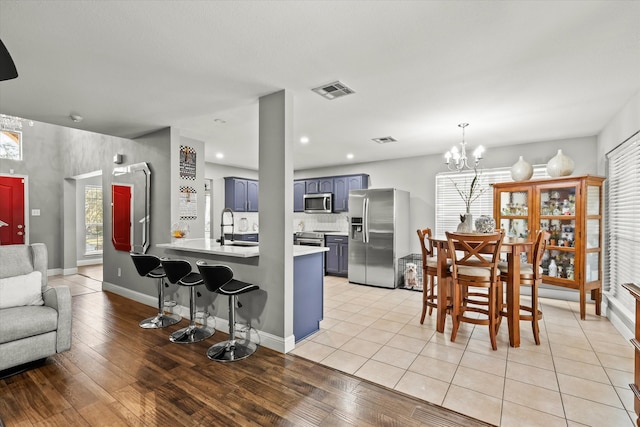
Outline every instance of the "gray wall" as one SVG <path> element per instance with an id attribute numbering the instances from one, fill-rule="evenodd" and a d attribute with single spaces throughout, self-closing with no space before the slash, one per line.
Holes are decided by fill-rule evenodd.
<path id="1" fill-rule="evenodd" d="M 63 167 L 61 142 L 68 137 L 69 129 L 40 122 L 34 122 L 34 127 L 26 125 L 22 128 L 23 161 L 0 159 L 0 173 L 9 174 L 12 168 L 15 175 L 28 175 L 29 203 L 29 209 L 40 209 L 41 215 L 36 217 L 30 216 L 30 211 L 25 213 L 29 218 L 29 243 L 43 242 L 48 246 L 48 260 L 49 268 L 62 268 L 62 193 Z"/>

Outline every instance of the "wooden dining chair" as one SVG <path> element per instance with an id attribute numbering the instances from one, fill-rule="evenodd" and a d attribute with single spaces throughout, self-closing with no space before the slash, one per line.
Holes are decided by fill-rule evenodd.
<path id="1" fill-rule="evenodd" d="M 437 297 L 436 288 L 439 284 L 437 281 L 437 258 L 434 253 L 433 246 L 430 240 L 432 233 L 430 228 L 426 228 L 417 230 L 422 252 L 422 266 L 423 272 L 422 276 L 423 284 L 423 300 L 420 324 L 423 324 L 428 309 L 429 316 L 431 316 L 433 308 L 437 308 Z M 450 270 L 451 260 L 447 259 L 446 280 L 443 286 L 449 286 L 448 299 L 451 302 L 451 275 Z M 447 309 L 451 307 L 448 301 Z"/>
<path id="2" fill-rule="evenodd" d="M 501 317 L 500 313 L 502 304 L 500 271 L 498 267 L 500 252 L 505 231 L 501 230 L 495 233 L 481 234 L 453 233 L 446 232 L 452 265 L 451 271 L 453 284 L 453 307 L 452 311 L 453 325 L 451 341 L 454 342 L 461 322 L 484 325 L 488 325 L 491 344 L 493 350 L 497 350 L 497 333 L 500 323 Z M 468 315 L 468 313 L 478 313 L 483 316 L 477 317 Z"/>
<path id="3" fill-rule="evenodd" d="M 546 248 L 546 244 L 550 236 L 549 232 L 542 230 L 537 232 L 531 256 L 532 263 L 521 263 L 520 268 L 520 286 L 530 286 L 531 292 L 531 306 L 519 305 L 520 311 L 524 311 L 531 314 L 520 315 L 520 320 L 531 321 L 533 334 L 536 345 L 540 345 L 539 328 L 538 322 L 542 317 L 542 312 L 538 307 L 538 288 L 542 280 L 543 274 L 541 264 L 542 258 Z M 507 262 L 500 262 L 499 267 L 501 274 L 501 280 L 506 283 L 508 279 L 508 266 Z M 507 308 L 504 304 L 501 313 L 504 316 L 508 316 Z"/>

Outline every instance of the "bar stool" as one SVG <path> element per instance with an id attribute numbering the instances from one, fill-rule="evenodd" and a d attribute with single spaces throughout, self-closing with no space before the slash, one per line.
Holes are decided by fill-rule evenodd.
<path id="1" fill-rule="evenodd" d="M 240 281 L 233 279 L 233 272 L 227 265 L 209 265 L 204 261 L 199 261 L 196 263 L 206 287 L 210 291 L 229 296 L 229 339 L 215 344 L 208 349 L 207 353 L 207 357 L 212 360 L 222 362 L 236 361 L 246 358 L 255 352 L 258 345 L 247 339 L 236 339 L 235 332 L 235 306 L 241 307 L 241 305 L 237 300 L 237 296 L 244 293 L 259 289 L 259 286 Z"/>
<path id="2" fill-rule="evenodd" d="M 157 279 L 158 301 L 158 313 L 156 316 L 142 320 L 139 324 L 140 327 L 149 329 L 162 328 L 173 325 L 179 322 L 182 318 L 178 314 L 172 313 L 168 314 L 164 313 L 164 307 L 169 305 L 164 300 L 164 278 L 166 278 L 166 274 L 161 264 L 161 260 L 156 256 L 148 254 L 130 253 L 131 257 L 138 274 L 143 277 L 147 277 Z"/>
<path id="3" fill-rule="evenodd" d="M 213 328 L 205 326 L 197 326 L 195 321 L 196 315 L 196 286 L 202 285 L 203 281 L 200 274 L 192 271 L 190 263 L 187 260 L 175 259 L 168 260 L 164 259 L 161 262 L 168 279 L 171 283 L 190 288 L 190 322 L 188 327 L 177 330 L 170 335 L 170 341 L 176 343 L 193 343 L 201 341 L 213 335 L 215 331 Z"/>
<path id="4" fill-rule="evenodd" d="M 485 234 L 446 233 L 449 247 L 449 253 L 452 258 L 452 279 L 454 284 L 453 307 L 452 315 L 453 325 L 451 337 L 451 341 L 455 342 L 460 322 L 464 322 L 473 324 L 488 325 L 491 344 L 493 350 L 497 350 L 497 341 L 496 337 L 501 318 L 500 314 L 502 307 L 502 284 L 498 266 L 504 231 L 500 229 L 498 232 Z M 466 313 L 478 313 L 486 317 L 479 318 Z"/>
<path id="5" fill-rule="evenodd" d="M 422 256 L 423 282 L 423 303 L 420 324 L 423 324 L 428 309 L 429 316 L 431 316 L 433 308 L 437 308 L 437 301 L 436 286 L 440 286 L 440 283 L 436 283 L 437 271 L 437 257 L 434 256 L 433 245 L 430 240 L 432 233 L 430 228 L 416 230 L 420 241 Z M 441 286 L 448 286 L 447 309 L 448 311 L 452 305 L 450 304 L 452 295 L 450 265 L 451 267 L 451 260 L 447 258 L 446 282 Z"/>
<path id="6" fill-rule="evenodd" d="M 542 317 L 542 312 L 538 307 L 538 288 L 540 283 L 542 283 L 542 277 L 543 273 L 540 265 L 546 248 L 546 243 L 550 237 L 550 233 L 543 230 L 539 230 L 536 235 L 535 243 L 532 252 L 532 264 L 522 263 L 520 267 L 520 286 L 531 286 L 531 306 L 519 305 L 520 310 L 531 314 L 520 315 L 520 320 L 525 320 L 531 322 L 533 334 L 536 345 L 540 345 L 539 328 L 538 322 Z M 505 261 L 498 264 L 501 274 L 501 281 L 507 282 L 508 265 Z M 501 311 L 502 316 L 507 316 L 506 308 Z"/>

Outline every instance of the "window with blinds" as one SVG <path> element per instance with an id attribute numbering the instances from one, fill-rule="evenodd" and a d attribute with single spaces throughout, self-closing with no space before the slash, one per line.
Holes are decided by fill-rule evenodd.
<path id="1" fill-rule="evenodd" d="M 618 303 L 629 311 L 632 321 L 635 310 L 635 299 L 620 285 L 631 282 L 640 284 L 640 229 L 638 222 L 640 215 L 640 136 L 636 136 L 607 154 L 606 209 L 606 232 L 605 237 L 606 253 L 604 275 L 605 281 L 603 287 L 608 299 Z"/>
<path id="2" fill-rule="evenodd" d="M 445 172 L 436 174 L 436 210 L 435 235 L 444 235 L 445 231 L 455 231 L 460 221 L 460 215 L 466 212 L 465 202 L 456 189 L 456 183 L 458 188 L 468 190 L 475 175 L 473 170 L 458 172 Z M 478 175 L 480 182 L 480 187 L 484 192 L 472 203 L 470 211 L 474 219 L 481 215 L 493 216 L 493 192 L 491 184 L 495 183 L 512 181 L 511 174 L 511 168 L 496 168 L 479 170 Z M 533 178 L 543 178 L 548 177 L 545 165 L 535 165 Z"/>

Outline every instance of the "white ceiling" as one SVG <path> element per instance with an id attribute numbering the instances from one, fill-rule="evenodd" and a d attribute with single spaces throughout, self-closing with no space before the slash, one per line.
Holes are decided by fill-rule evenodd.
<path id="1" fill-rule="evenodd" d="M 488 148 L 537 141 L 596 135 L 640 88 L 640 1 L 632 1 L 254 1 L 0 1 L 0 36 L 12 55 L 20 76 L 0 83 L 0 112 L 30 119 L 129 138 L 168 126 L 178 127 L 184 137 L 205 141 L 207 161 L 257 169 L 257 98 L 285 88 L 294 94 L 294 137 L 309 136 L 310 144 L 295 143 L 294 168 L 299 169 L 444 152 L 462 139 L 458 123 L 469 122 L 466 139 L 471 148 L 481 144 Z M 355 90 L 356 94 L 329 101 L 312 92 L 312 88 L 339 79 Z M 393 136 L 398 143 L 376 145 L 371 138 Z M 71 112 L 85 117 L 78 125 L 68 118 Z M 225 154 L 223 161 L 215 158 L 217 151 Z M 347 152 L 356 156 L 347 161 Z"/>

